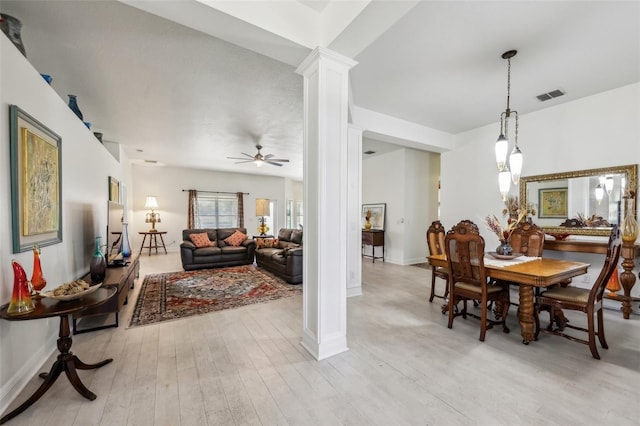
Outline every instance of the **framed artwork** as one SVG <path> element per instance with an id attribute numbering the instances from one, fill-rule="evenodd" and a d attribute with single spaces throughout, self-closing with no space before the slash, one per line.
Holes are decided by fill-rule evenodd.
<path id="1" fill-rule="evenodd" d="M 379 203 L 377 204 L 362 204 L 362 211 L 361 220 L 363 229 L 366 229 L 367 217 L 368 215 L 368 221 L 372 224 L 370 229 L 375 230 L 385 230 L 385 217 L 386 203 Z"/>
<path id="2" fill-rule="evenodd" d="M 568 207 L 567 202 L 568 192 L 568 188 L 564 187 L 565 188 L 551 188 L 539 189 L 539 218 L 567 218 L 568 214 Z"/>
<path id="3" fill-rule="evenodd" d="M 15 105 L 10 105 L 10 157 L 13 252 L 17 253 L 31 250 L 35 245 L 42 246 L 52 245 L 62 242 L 61 169 L 62 162 L 61 151 L 61 138 L 37 120 Z"/>
<path id="4" fill-rule="evenodd" d="M 109 201 L 114 201 L 112 202 L 120 203 L 120 185 L 118 180 L 113 177 L 109 176 L 108 181 L 109 189 L 108 187 L 109 193 Z"/>

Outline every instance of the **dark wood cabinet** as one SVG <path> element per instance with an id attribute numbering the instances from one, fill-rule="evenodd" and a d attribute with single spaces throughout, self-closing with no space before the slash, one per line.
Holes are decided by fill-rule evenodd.
<path id="1" fill-rule="evenodd" d="M 111 327 L 118 327 L 119 323 L 119 319 L 118 315 L 123 305 L 127 303 L 129 289 L 134 287 L 134 280 L 138 277 L 140 264 L 139 263 L 139 255 L 132 255 L 125 266 L 111 267 L 107 268 L 106 275 L 102 287 L 117 287 L 117 294 L 106 303 L 94 308 L 81 311 L 73 314 L 73 334 L 96 330 Z M 115 318 L 114 322 L 108 324 L 98 321 L 88 321 L 90 317 L 105 316 L 109 314 L 114 314 Z M 86 281 L 90 283 L 90 277 L 88 274 L 82 278 Z M 82 327 L 83 322 L 92 324 L 86 327 Z"/>
<path id="2" fill-rule="evenodd" d="M 382 259 L 384 262 L 384 247 L 385 249 L 384 230 L 366 230 L 362 229 L 362 256 L 372 258 L 372 262 L 375 262 L 375 259 Z M 367 244 L 372 247 L 372 251 L 371 255 L 365 254 L 364 248 Z M 376 247 L 382 247 L 382 256 L 376 256 Z"/>

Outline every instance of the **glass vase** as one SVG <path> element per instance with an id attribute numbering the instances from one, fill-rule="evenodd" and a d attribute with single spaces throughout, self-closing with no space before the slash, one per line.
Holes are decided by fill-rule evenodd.
<path id="1" fill-rule="evenodd" d="M 33 251 L 34 259 L 34 263 L 32 276 L 31 281 L 31 286 L 35 293 L 39 294 L 42 289 L 46 286 L 47 282 L 43 275 L 40 258 L 40 250 L 38 245 L 34 245 Z"/>
<path id="2" fill-rule="evenodd" d="M 68 105 L 69 107 L 76 115 L 81 121 L 84 121 L 82 112 L 81 112 L 77 103 L 77 99 L 76 95 L 73 95 L 69 94 L 68 96 L 69 100 Z"/>
<path id="3" fill-rule="evenodd" d="M 123 223 L 122 225 L 121 244 L 120 248 L 120 252 L 124 258 L 127 258 L 131 256 L 131 249 L 128 236 L 128 225 L 127 223 Z"/>
<path id="4" fill-rule="evenodd" d="M 496 254 L 501 255 L 510 255 L 513 253 L 513 249 L 510 244 L 509 240 L 500 240 L 500 244 L 496 249 Z"/>
<path id="5" fill-rule="evenodd" d="M 634 243 L 637 239 L 639 230 L 635 215 L 635 199 L 630 197 L 626 199 L 626 207 L 625 216 L 622 225 L 622 241 L 627 242 Z"/>
<path id="6" fill-rule="evenodd" d="M 14 274 L 14 282 L 13 291 L 10 303 L 7 309 L 7 314 L 12 315 L 17 315 L 27 313 L 36 309 L 32 301 L 28 282 L 26 274 L 23 268 L 17 261 L 13 260 L 12 263 Z"/>
<path id="7" fill-rule="evenodd" d="M 95 248 L 90 263 L 90 275 L 92 283 L 96 284 L 103 282 L 106 274 L 106 260 L 101 250 L 101 237 L 97 236 L 95 239 Z"/>

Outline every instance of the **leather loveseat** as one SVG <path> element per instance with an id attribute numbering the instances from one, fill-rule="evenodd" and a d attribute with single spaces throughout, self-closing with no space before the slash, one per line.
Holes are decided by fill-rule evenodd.
<path id="1" fill-rule="evenodd" d="M 180 246 L 181 258 L 184 270 L 189 270 L 250 264 L 254 263 L 254 256 L 256 245 L 255 241 L 251 238 L 247 237 L 236 246 L 230 244 L 224 241 L 238 231 L 246 235 L 246 228 L 227 228 L 215 229 L 207 228 L 205 229 L 188 229 L 182 231 L 183 241 Z M 197 247 L 190 236 L 192 234 L 200 234 L 206 233 L 212 245 L 201 247 Z"/>
<path id="2" fill-rule="evenodd" d="M 257 265 L 269 271 L 282 278 L 290 284 L 302 284 L 303 264 L 302 230 L 284 228 L 279 231 L 277 239 L 277 245 L 274 247 L 267 247 L 274 244 L 275 239 L 257 239 L 257 246 L 255 252 L 256 261 Z"/>

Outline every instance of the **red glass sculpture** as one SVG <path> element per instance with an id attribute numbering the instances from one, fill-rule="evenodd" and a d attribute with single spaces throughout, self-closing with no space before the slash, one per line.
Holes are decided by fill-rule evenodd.
<path id="1" fill-rule="evenodd" d="M 17 261 L 13 260 L 12 263 L 14 274 L 14 285 L 11 300 L 7 312 L 10 315 L 24 314 L 33 311 L 35 308 L 31 296 L 26 274 L 23 268 Z"/>
<path id="2" fill-rule="evenodd" d="M 40 251 L 37 245 L 33 247 L 34 259 L 34 264 L 32 276 L 31 281 L 31 286 L 34 291 L 38 294 L 47 284 L 46 280 L 43 276 L 40 259 Z"/>

